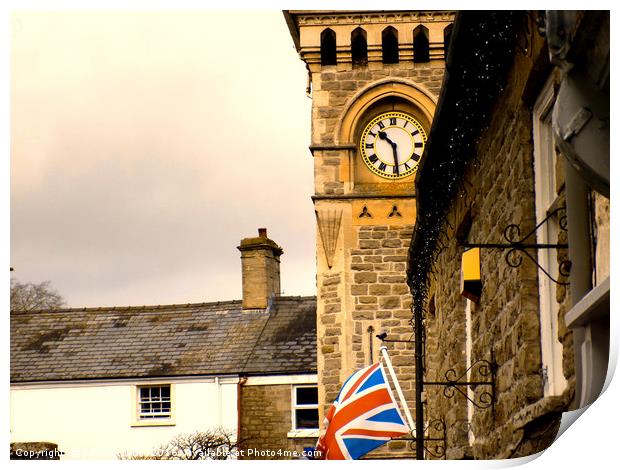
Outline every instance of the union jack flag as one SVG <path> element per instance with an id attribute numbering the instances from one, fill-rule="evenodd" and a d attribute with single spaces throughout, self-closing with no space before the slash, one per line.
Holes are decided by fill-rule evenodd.
<path id="1" fill-rule="evenodd" d="M 399 411 L 387 381 L 383 367 L 381 363 L 377 363 L 360 370 L 351 375 L 344 384 L 337 398 L 330 408 L 324 420 L 325 431 L 318 440 L 316 449 L 321 451 L 321 458 L 333 460 L 356 459 L 387 442 L 392 438 L 401 436 L 408 433 L 409 429 L 406 425 Z"/>

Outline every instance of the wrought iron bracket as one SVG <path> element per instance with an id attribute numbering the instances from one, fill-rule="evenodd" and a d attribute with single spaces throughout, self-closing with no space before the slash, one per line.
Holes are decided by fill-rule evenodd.
<path id="1" fill-rule="evenodd" d="M 422 438 L 424 443 L 423 447 L 425 452 L 436 459 L 446 459 L 446 450 L 447 446 L 446 431 L 446 423 L 441 419 L 435 419 L 427 423 Z M 409 437 L 392 438 L 392 440 L 409 441 L 409 447 L 415 454 L 416 450 L 416 437 L 413 431 L 411 432 Z"/>
<path id="2" fill-rule="evenodd" d="M 464 397 L 475 406 L 480 409 L 486 409 L 494 406 L 495 402 L 495 388 L 497 365 L 494 361 L 480 360 L 475 362 L 458 377 L 455 369 L 449 369 L 445 374 L 445 381 L 424 381 L 423 386 L 444 386 L 443 394 L 447 398 L 453 398 L 457 392 Z M 481 380 L 462 380 L 470 373 Z M 476 396 L 475 389 L 479 387 L 489 387 Z M 469 394 L 467 389 L 470 388 L 474 391 L 473 399 Z"/>
<path id="3" fill-rule="evenodd" d="M 565 207 L 561 207 L 549 212 L 545 218 L 531 231 L 522 237 L 519 225 L 515 224 L 511 224 L 506 227 L 503 234 L 507 243 L 477 243 L 459 242 L 460 246 L 467 248 L 473 248 L 507 250 L 505 257 L 507 264 L 511 267 L 515 268 L 519 267 L 522 263 L 524 255 L 536 265 L 550 280 L 559 285 L 569 285 L 569 282 L 562 282 L 555 278 L 544 268 L 539 264 L 537 260 L 528 250 L 554 249 L 556 250 L 569 248 L 567 244 L 548 244 L 530 243 L 526 241 L 534 235 L 545 224 L 549 222 L 551 218 L 565 211 Z M 571 264 L 569 260 L 565 260 L 559 263 L 558 270 L 561 276 L 568 277 L 570 273 Z M 559 228 L 563 231 L 567 231 L 567 218 L 565 214 L 559 216 Z"/>
<path id="4" fill-rule="evenodd" d="M 446 451 L 447 447 L 446 436 L 446 425 L 444 421 L 440 419 L 436 419 L 429 422 L 425 429 L 423 441 L 424 441 L 424 451 L 436 459 L 446 459 Z"/>

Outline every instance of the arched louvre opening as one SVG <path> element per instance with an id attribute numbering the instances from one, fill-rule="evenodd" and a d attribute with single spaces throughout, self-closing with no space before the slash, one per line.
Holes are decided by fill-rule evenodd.
<path id="1" fill-rule="evenodd" d="M 351 47 L 352 59 L 353 65 L 366 65 L 368 61 L 367 40 L 367 35 L 365 30 L 358 26 L 351 34 Z"/>
<path id="2" fill-rule="evenodd" d="M 398 37 L 398 31 L 394 28 L 390 26 L 384 29 L 382 33 L 382 49 L 383 63 L 388 64 L 394 64 L 399 62 Z"/>
<path id="3" fill-rule="evenodd" d="M 421 25 L 414 29 L 413 34 L 413 58 L 414 62 L 419 63 L 429 62 L 430 60 L 429 48 L 428 29 L 422 25 Z"/>
<path id="4" fill-rule="evenodd" d="M 444 28 L 444 54 L 446 58 L 447 58 L 453 26 L 453 24 L 450 24 Z"/>
<path id="5" fill-rule="evenodd" d="M 336 65 L 337 61 L 336 50 L 336 35 L 334 31 L 327 27 L 321 34 L 321 65 Z"/>

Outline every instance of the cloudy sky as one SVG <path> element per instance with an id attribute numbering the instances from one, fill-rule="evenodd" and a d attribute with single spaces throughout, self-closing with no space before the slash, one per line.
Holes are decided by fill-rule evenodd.
<path id="1" fill-rule="evenodd" d="M 241 297 L 239 241 L 264 226 L 285 251 L 282 260 L 282 285 L 285 295 L 315 294 L 314 217 L 311 200 L 313 168 L 308 146 L 310 137 L 310 100 L 305 96 L 306 74 L 304 64 L 299 60 L 281 12 L 20 12 L 11 14 L 11 262 L 14 277 L 23 282 L 51 281 L 71 307 L 158 304 L 225 300 Z"/>

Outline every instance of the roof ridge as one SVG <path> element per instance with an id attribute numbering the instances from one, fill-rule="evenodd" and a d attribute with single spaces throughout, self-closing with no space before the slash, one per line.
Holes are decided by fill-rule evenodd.
<path id="1" fill-rule="evenodd" d="M 222 305 L 236 303 L 242 303 L 241 299 L 207 302 L 163 304 L 141 305 L 119 306 L 85 307 L 73 307 L 49 309 L 42 309 L 25 311 L 13 310 L 10 311 L 11 315 L 16 314 L 34 314 L 76 312 L 83 312 L 116 311 L 120 312 L 125 311 L 137 311 L 146 309 L 153 310 L 160 310 L 174 308 L 184 308 Z M 276 303 L 279 300 L 316 300 L 316 295 L 296 296 L 292 295 L 290 296 L 275 296 Z"/>
<path id="2" fill-rule="evenodd" d="M 304 296 L 300 295 L 295 296 L 293 295 L 289 296 L 287 295 L 281 296 L 276 296 L 275 298 L 276 302 L 278 300 L 282 300 L 309 299 L 315 299 L 318 297 L 315 295 L 308 295 Z"/>
<path id="3" fill-rule="evenodd" d="M 47 309 L 31 310 L 27 311 L 11 310 L 10 315 L 33 314 L 57 313 L 80 312 L 106 312 L 115 311 L 119 312 L 126 311 L 138 311 L 146 309 L 153 310 L 163 310 L 173 308 L 185 308 L 211 306 L 226 305 L 237 303 L 241 304 L 242 300 L 238 299 L 233 300 L 219 301 L 208 302 L 169 304 L 121 306 L 99 307 L 77 307 L 65 308 Z"/>

